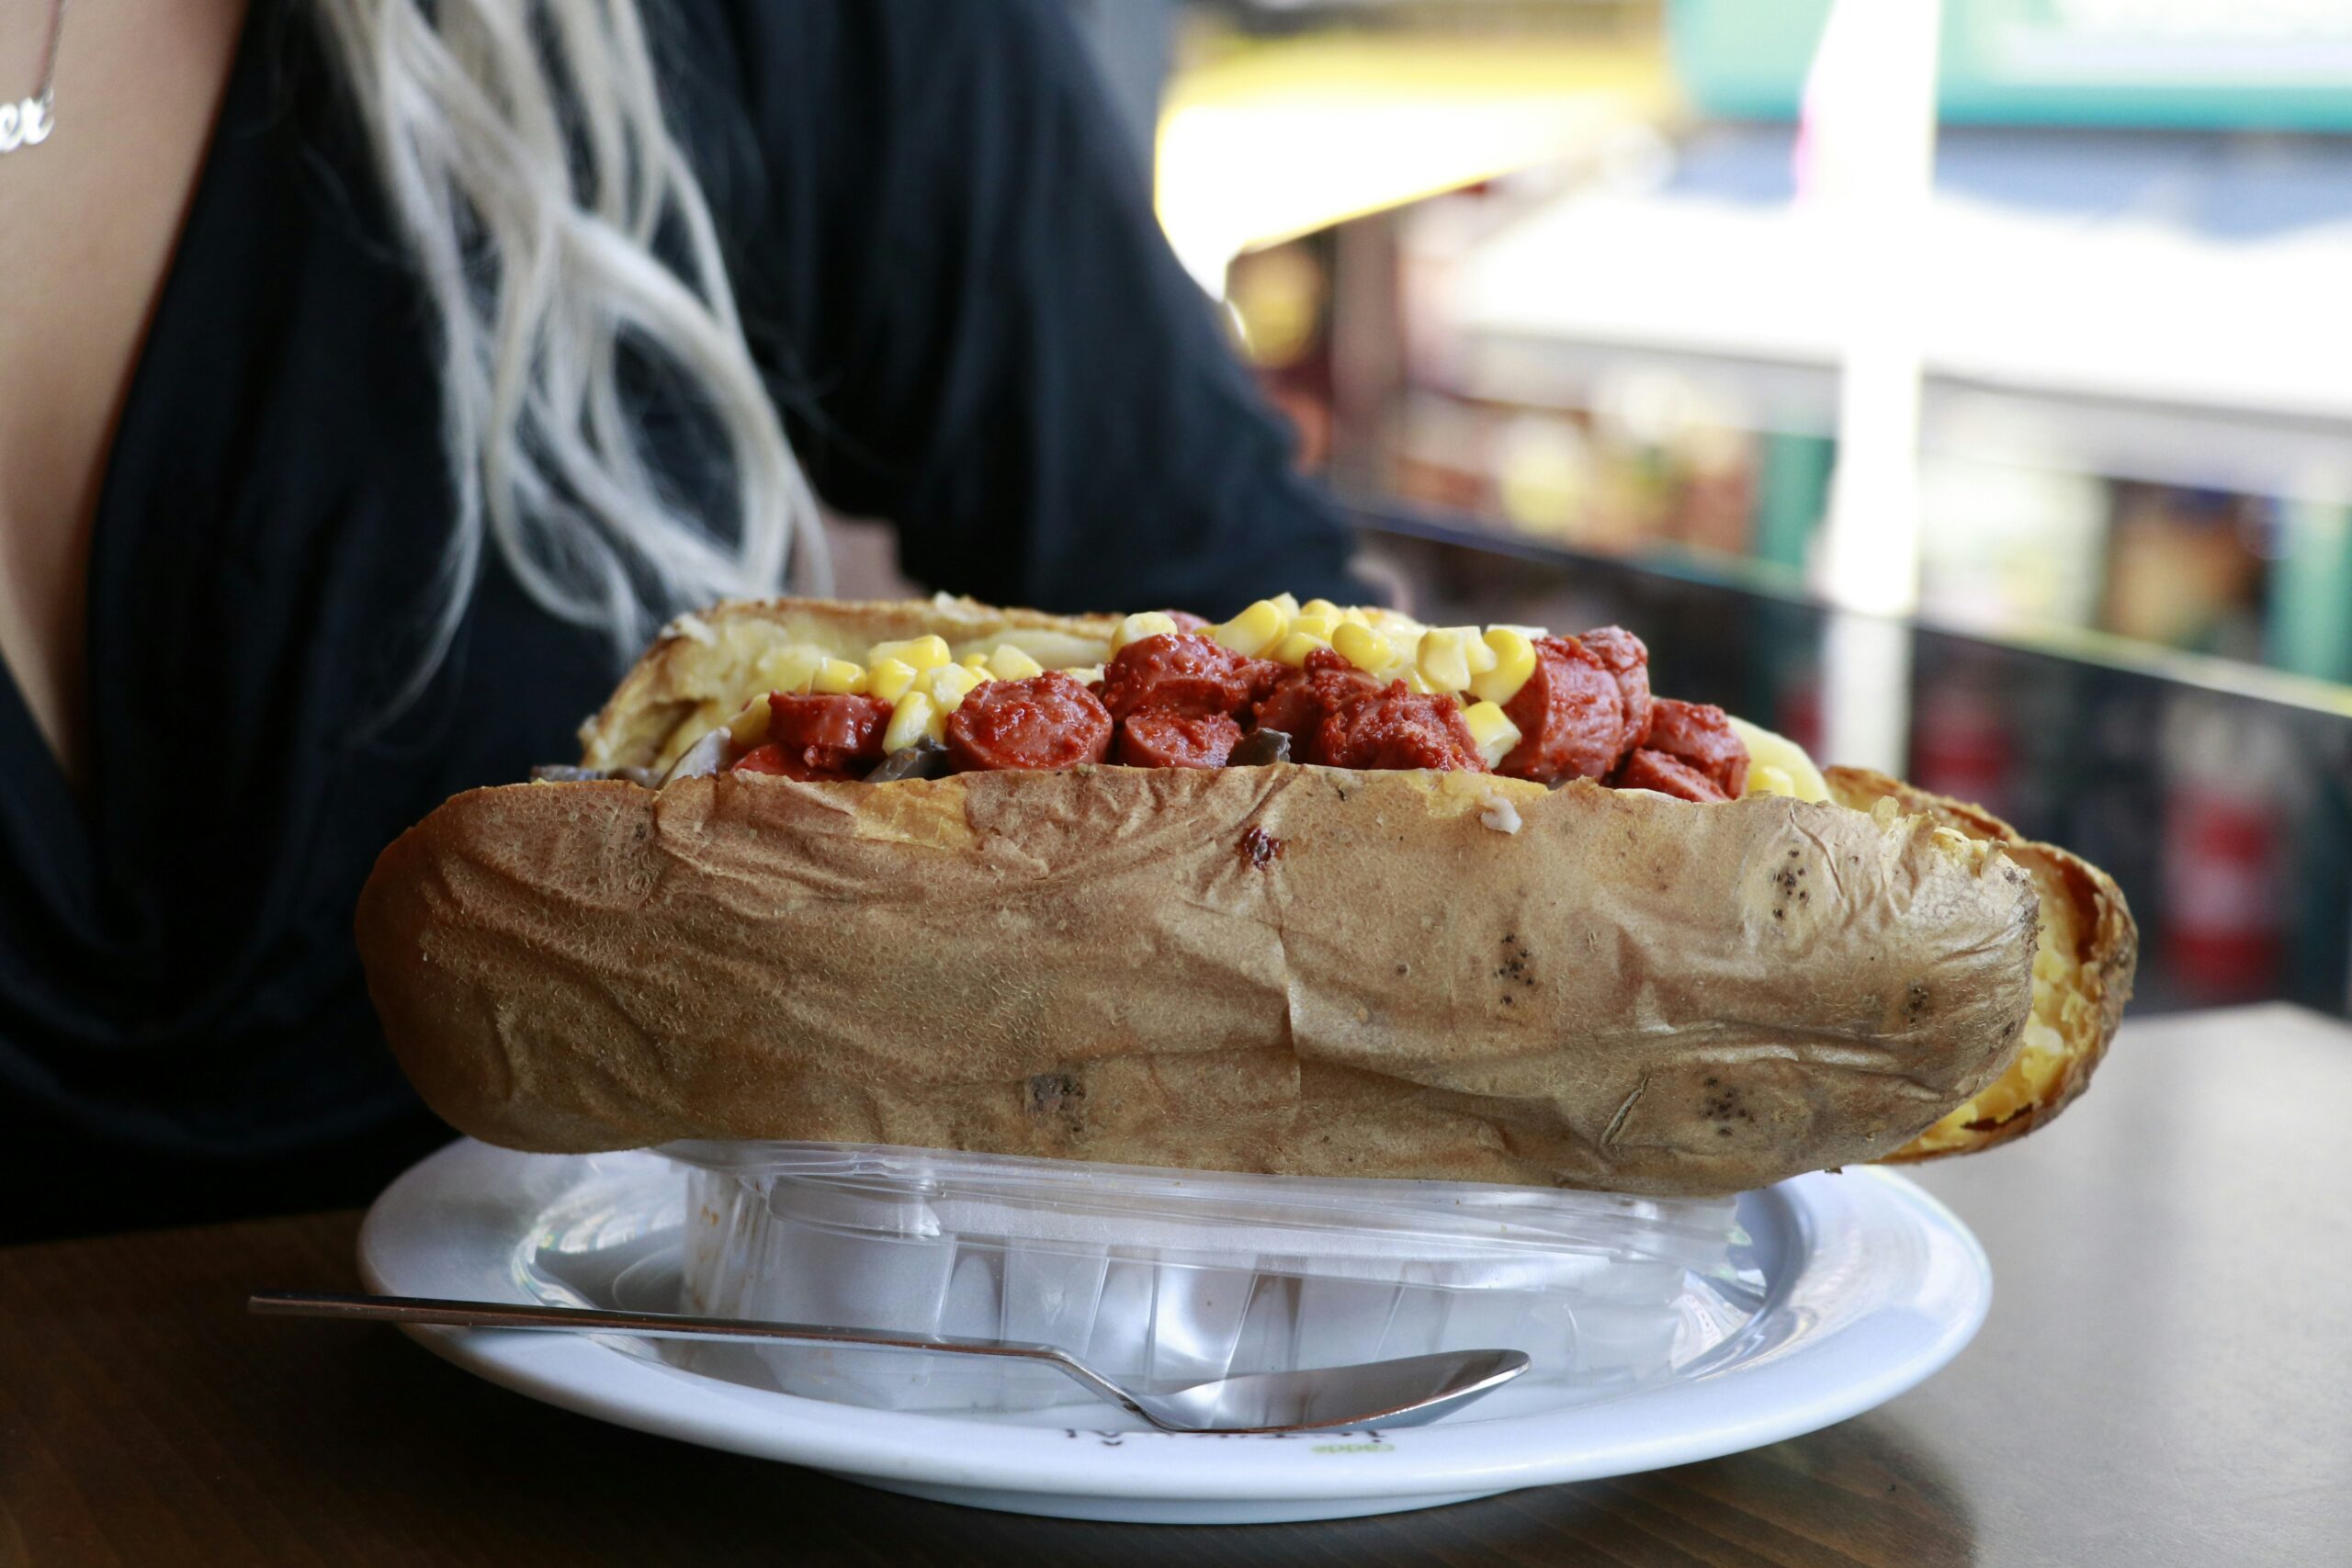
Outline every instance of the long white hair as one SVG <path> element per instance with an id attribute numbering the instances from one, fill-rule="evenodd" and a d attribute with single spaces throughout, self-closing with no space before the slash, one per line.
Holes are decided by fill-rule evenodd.
<path id="1" fill-rule="evenodd" d="M 426 653 L 405 697 L 413 697 L 447 653 L 480 575 L 485 533 L 529 596 L 561 620 L 603 630 L 626 660 L 667 615 L 725 595 L 775 591 L 790 565 L 805 589 L 831 591 L 817 505 L 749 353 L 704 190 L 668 128 L 638 0 L 316 0 L 321 20 L 370 139 L 386 197 L 437 315 L 447 446 L 457 511 Z M 623 391 L 624 344 L 698 404 L 732 484 L 731 515 L 707 518 L 661 483 Z M 656 258 L 656 232 L 684 254 L 682 272 Z"/>

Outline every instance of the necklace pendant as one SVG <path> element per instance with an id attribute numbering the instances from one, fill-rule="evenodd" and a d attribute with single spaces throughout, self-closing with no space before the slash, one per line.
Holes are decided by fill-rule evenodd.
<path id="1" fill-rule="evenodd" d="M 0 103 L 0 155 L 38 145 L 48 140 L 55 125 L 51 102 L 45 96 L 40 97 L 28 97 L 15 103 Z"/>

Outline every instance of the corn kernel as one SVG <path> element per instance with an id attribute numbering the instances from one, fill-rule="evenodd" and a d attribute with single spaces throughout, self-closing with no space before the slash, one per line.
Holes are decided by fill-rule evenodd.
<path id="1" fill-rule="evenodd" d="M 914 638 L 877 643 L 871 649 L 867 662 L 870 667 L 886 659 L 895 659 L 919 671 L 952 663 L 951 650 L 944 638 L 933 633 Z"/>
<path id="2" fill-rule="evenodd" d="M 1486 640 L 1481 629 L 1475 626 L 1460 628 L 1464 635 L 1464 649 L 1468 667 L 1473 677 L 1490 672 L 1497 669 L 1499 661 L 1498 651 Z"/>
<path id="3" fill-rule="evenodd" d="M 1346 623 L 1335 629 L 1332 638 L 1333 648 L 1352 665 L 1369 672 L 1376 672 L 1387 667 L 1395 660 L 1395 650 L 1387 639 L 1369 627 L 1354 623 Z"/>
<path id="4" fill-rule="evenodd" d="M 761 657 L 754 668 L 760 682 L 770 692 L 801 693 L 808 690 L 813 677 L 827 657 L 819 650 L 803 646 L 793 646 L 771 650 Z"/>
<path id="5" fill-rule="evenodd" d="M 819 668 L 812 678 L 811 688 L 816 693 L 833 694 L 860 694 L 867 690 L 869 675 L 865 668 L 850 660 L 828 658 Z"/>
<path id="6" fill-rule="evenodd" d="M 1493 663 L 1483 671 L 1475 672 L 1468 688 L 1480 700 L 1504 704 L 1511 700 L 1532 674 L 1536 660 L 1532 640 L 1519 628 L 1498 626 L 1487 628 L 1483 642 Z"/>
<path id="7" fill-rule="evenodd" d="M 1770 765 L 1758 765 L 1751 767 L 1747 783 L 1747 795 L 1793 796 L 1795 793 L 1794 782 L 1784 769 Z"/>
<path id="8" fill-rule="evenodd" d="M 987 654 L 973 653 L 957 661 L 960 666 L 985 679 L 991 678 L 992 674 Z"/>
<path id="9" fill-rule="evenodd" d="M 868 694 L 884 701 L 897 703 L 914 684 L 920 672 L 911 665 L 899 659 L 885 656 L 875 660 L 868 670 Z"/>
<path id="10" fill-rule="evenodd" d="M 1035 659 L 1023 650 L 1011 644 L 1001 644 L 988 658 L 989 672 L 998 680 L 1026 680 L 1043 673 L 1043 667 Z"/>
<path id="11" fill-rule="evenodd" d="M 1521 732 L 1498 705 L 1491 701 L 1478 701 L 1464 709 L 1464 717 L 1488 768 L 1496 767 L 1521 741 Z"/>
<path id="12" fill-rule="evenodd" d="M 1285 592 L 1274 596 L 1271 602 L 1282 611 L 1286 621 L 1295 618 L 1301 612 L 1302 606 L 1293 594 Z"/>
<path id="13" fill-rule="evenodd" d="M 1209 629 L 1214 639 L 1231 651 L 1248 657 L 1259 656 L 1281 642 L 1287 630 L 1290 618 L 1272 601 L 1260 599 L 1228 621 Z"/>
<path id="14" fill-rule="evenodd" d="M 929 697 L 937 710 L 943 715 L 956 708 L 969 693 L 982 683 L 984 677 L 959 664 L 951 664 L 923 671 L 918 678 L 915 690 Z"/>
<path id="15" fill-rule="evenodd" d="M 1403 671 L 1401 677 L 1409 691 L 1418 694 L 1437 694 L 1440 689 L 1432 685 L 1417 667 Z"/>
<path id="16" fill-rule="evenodd" d="M 732 739 L 739 748 L 747 749 L 756 746 L 765 739 L 770 723 L 771 710 L 766 695 L 763 694 L 749 702 L 729 722 L 728 727 Z"/>
<path id="17" fill-rule="evenodd" d="M 1341 618 L 1342 613 L 1341 608 L 1327 599 L 1317 598 L 1307 601 L 1300 608 L 1299 614 L 1303 615 L 1319 616 L 1334 622 Z"/>
<path id="18" fill-rule="evenodd" d="M 1104 679 L 1104 668 L 1101 663 L 1092 666 L 1066 668 L 1058 671 L 1082 685 L 1091 686 Z"/>
<path id="19" fill-rule="evenodd" d="M 1749 752 L 1751 779 L 1762 769 L 1775 769 L 1790 779 L 1790 794 L 1798 800 L 1821 803 L 1830 798 L 1825 779 L 1805 751 L 1787 738 L 1763 729 L 1736 716 L 1729 717 L 1729 726 Z M 1872 811 L 1891 806 L 1892 802 L 1882 800 Z"/>
<path id="20" fill-rule="evenodd" d="M 1421 637 L 1415 659 L 1415 669 L 1433 689 L 1457 693 L 1468 687 L 1472 673 L 1466 648 L 1468 635 L 1464 627 L 1433 628 Z"/>
<path id="21" fill-rule="evenodd" d="M 919 691 L 910 691 L 898 700 L 884 737 L 885 751 L 896 751 L 913 745 L 924 738 L 942 739 L 942 716 L 931 697 Z"/>
<path id="22" fill-rule="evenodd" d="M 1282 663 L 1296 668 L 1304 666 L 1308 656 L 1317 649 L 1328 648 L 1329 644 L 1322 639 L 1304 632 L 1295 632 L 1288 635 L 1268 656 Z"/>
<path id="23" fill-rule="evenodd" d="M 1172 618 L 1163 612 L 1143 612 L 1131 615 L 1124 618 L 1115 629 L 1110 642 L 1110 651 L 1114 655 L 1129 644 L 1155 636 L 1173 634 L 1179 629 Z"/>
<path id="24" fill-rule="evenodd" d="M 1328 642 L 1339 623 L 1335 617 L 1309 611 L 1305 611 L 1291 623 L 1290 631 L 1294 633 L 1304 633 Z"/>

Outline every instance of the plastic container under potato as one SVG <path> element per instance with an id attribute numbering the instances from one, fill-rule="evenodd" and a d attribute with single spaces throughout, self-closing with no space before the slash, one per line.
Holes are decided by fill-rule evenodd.
<path id="1" fill-rule="evenodd" d="M 1038 1342 L 1071 1349 L 1109 1375 L 1153 1387 L 1455 1349 L 1521 1348 L 1534 1363 L 1521 1383 L 1550 1385 L 1572 1400 L 1606 1398 L 1683 1371 L 1738 1332 L 1762 1303 L 1763 1288 L 1732 1199 L 1659 1199 L 1557 1190 L 1400 1180 L 1341 1180 L 1175 1170 L 877 1146 L 780 1143 L 680 1143 L 662 1150 L 688 1168 L 682 1309 L 693 1313 Z M 777 1346 L 757 1351 L 784 1392 L 877 1408 L 933 1411 L 1035 1409 L 1071 1403 L 1069 1382 L 1046 1367 L 894 1351 Z"/>

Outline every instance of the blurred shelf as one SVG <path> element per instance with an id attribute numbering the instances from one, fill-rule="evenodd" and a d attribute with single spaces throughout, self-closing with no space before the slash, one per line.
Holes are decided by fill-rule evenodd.
<path id="1" fill-rule="evenodd" d="M 1246 44 L 1177 72 L 1165 93 L 1157 152 L 1157 206 L 1164 227 L 1187 270 L 1212 294 L 1221 294 L 1227 264 L 1243 251 L 1561 158 L 1615 123 L 1664 118 L 1677 100 L 1656 33 L 1507 39 L 1343 32 Z"/>
<path id="2" fill-rule="evenodd" d="M 1973 130 L 1946 133 L 1917 276 L 1899 281 L 1925 319 L 1926 442 L 1962 450 L 1995 438 L 2056 464 L 2117 475 L 2342 502 L 2352 491 L 2352 313 L 2342 303 L 2352 269 L 2352 162 L 2335 141 Z M 1685 146 L 1676 173 L 1657 189 L 1579 188 L 1529 211 L 1461 257 L 1448 314 L 1464 341 L 1463 390 L 1525 402 L 1573 400 L 1602 367 L 1640 357 L 1734 386 L 1776 428 L 1806 434 L 1829 430 L 1848 315 L 1831 234 L 1794 197 L 1792 130 L 1747 126 L 1703 132 Z"/>
<path id="3" fill-rule="evenodd" d="M 1899 623 L 1924 631 L 2014 652 L 2051 658 L 2198 690 L 2336 717 L 2352 717 L 2352 686 L 2236 660 L 2212 657 L 2086 629 L 1965 619 L 1924 613 Z M 1370 534 L 1543 563 L 1558 569 L 1640 574 L 1664 581 L 1702 585 L 1803 608 L 1820 616 L 1868 621 L 1883 619 L 1829 606 L 1809 591 L 1800 570 L 1746 558 L 1662 546 L 1633 555 L 1599 555 L 1500 530 L 1502 525 L 1474 518 L 1380 509 L 1359 512 L 1357 525 Z"/>

